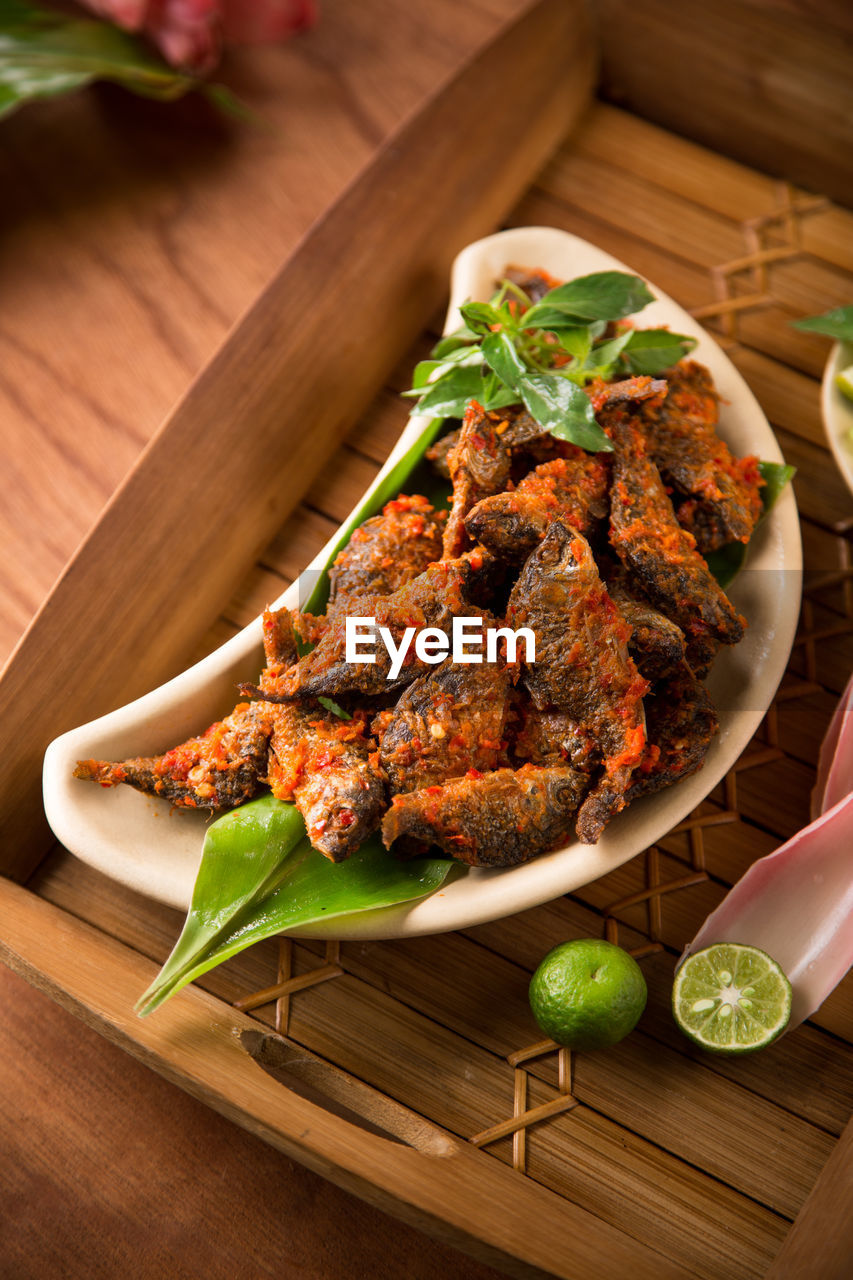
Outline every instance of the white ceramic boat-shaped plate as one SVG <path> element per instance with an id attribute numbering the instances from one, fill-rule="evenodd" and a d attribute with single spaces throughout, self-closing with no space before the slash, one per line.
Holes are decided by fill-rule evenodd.
<path id="1" fill-rule="evenodd" d="M 853 364 L 853 343 L 844 342 L 834 345 L 825 368 L 822 383 L 821 406 L 825 432 L 832 452 L 849 489 L 853 492 L 853 401 L 844 395 L 835 383 L 836 375 Z"/>
<path id="2" fill-rule="evenodd" d="M 781 679 L 794 636 L 800 599 L 801 550 L 795 501 L 789 487 L 753 538 L 747 566 L 732 586 L 731 597 L 750 623 L 745 640 L 718 657 L 708 686 L 721 718 L 721 729 L 700 772 L 659 794 L 634 803 L 611 823 L 596 847 L 575 843 L 516 867 L 499 870 L 470 869 L 435 894 L 410 906 L 380 910 L 305 928 L 305 936 L 384 938 L 421 935 L 475 925 L 527 909 L 573 890 L 624 863 L 670 830 L 708 794 L 739 756 L 759 724 Z M 118 759 L 157 753 L 195 733 L 233 708 L 237 681 L 255 678 L 262 664 L 261 623 L 259 619 L 197 665 L 141 699 L 63 735 L 51 744 L 45 758 L 44 791 L 47 816 L 59 840 L 87 863 L 129 887 L 182 910 L 189 905 L 203 840 L 206 818 L 140 795 L 128 787 L 104 789 L 71 777 L 78 758 Z M 457 307 L 467 299 L 487 299 L 507 265 L 540 266 L 561 280 L 608 269 L 631 269 L 578 237 L 550 228 L 520 228 L 491 236 L 464 249 L 453 266 L 448 328 L 458 326 Z M 756 453 L 766 460 L 782 461 L 779 447 L 758 403 L 728 358 L 689 315 L 651 285 L 657 299 L 641 313 L 643 326 L 665 325 L 699 339 L 695 357 L 710 367 L 723 402 L 721 432 L 737 454 Z M 425 423 L 411 420 L 381 475 L 406 451 Z M 275 604 L 293 607 L 299 602 L 296 583 Z M 326 551 L 319 553 L 311 568 L 325 564 Z"/>

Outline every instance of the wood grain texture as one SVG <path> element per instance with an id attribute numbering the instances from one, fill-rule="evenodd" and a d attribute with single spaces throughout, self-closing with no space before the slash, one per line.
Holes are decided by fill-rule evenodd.
<path id="1" fill-rule="evenodd" d="M 530 1180 L 519 1182 L 515 1174 L 465 1143 L 449 1143 L 443 1155 L 430 1154 L 377 1136 L 335 1116 L 276 1082 L 252 1061 L 240 1044 L 239 1032 L 253 1030 L 253 1021 L 194 987 L 187 989 L 152 1018 L 139 1022 L 130 1010 L 135 994 L 152 979 L 157 969 L 138 955 L 11 882 L 0 879 L 0 903 L 9 925 L 0 944 L 0 957 L 39 988 L 81 1014 L 88 1023 L 170 1080 L 178 1080 L 196 1097 L 340 1185 L 473 1252 L 484 1261 L 497 1261 L 512 1274 L 528 1277 L 550 1272 L 570 1280 L 581 1280 L 593 1270 L 603 1280 L 622 1280 L 628 1272 L 637 1280 L 688 1280 L 686 1270 Z M 492 1222 L 486 1240 L 481 1228 L 486 1218 Z M 478 1239 L 469 1233 L 472 1220 L 478 1222 Z M 538 1227 L 532 1237 L 526 1228 L 534 1220 Z"/>
<path id="2" fill-rule="evenodd" d="M 277 1277 L 281 1280 L 348 1280 L 369 1275 L 377 1280 L 496 1280 L 498 1273 L 366 1205 L 226 1120 L 129 1057 L 0 965 L 0 995 L 4 1010 L 4 1052 L 0 1059 L 0 1142 L 4 1155 L 0 1168 L 0 1274 L 18 1280 L 57 1275 L 113 1280 L 120 1275 L 168 1275 L 177 1280 Z"/>
<path id="3" fill-rule="evenodd" d="M 849 1277 L 853 1255 L 853 1120 L 842 1136 L 780 1252 L 767 1274 L 767 1280 L 797 1280 L 807 1276 L 819 1280 L 845 1280 Z"/>
<path id="4" fill-rule="evenodd" d="M 608 97 L 640 115 L 761 170 L 821 192 L 849 205 L 853 204 L 853 176 L 848 157 L 853 100 L 850 71 L 853 54 L 853 16 L 849 7 L 833 6 L 831 15 L 812 5 L 749 0 L 719 0 L 712 6 L 691 0 L 674 5 L 670 0 L 606 0 L 595 7 L 599 18 L 603 53 L 602 86 Z"/>
<path id="5" fill-rule="evenodd" d="M 0 325 L 0 413 L 3 466 L 0 479 L 0 661 L 6 657 L 101 509 L 177 400 L 316 219 L 337 199 L 381 145 L 501 27 L 524 11 L 526 0 L 488 0 L 461 8 L 450 0 L 415 7 L 396 0 L 371 0 L 366 4 L 329 4 L 316 27 L 286 44 L 231 52 L 221 76 L 258 116 L 258 124 L 234 123 L 192 98 L 166 105 L 140 101 L 108 85 L 31 107 L 4 121 L 0 166 L 0 277 L 5 306 Z"/>
<path id="6" fill-rule="evenodd" d="M 39 760 L 52 736 L 154 686 L 181 668 L 193 648 L 201 620 L 212 623 L 239 579 L 327 462 L 328 455 L 407 347 L 443 294 L 451 259 L 465 243 L 490 229 L 518 196 L 587 103 L 595 62 L 581 3 L 535 0 L 498 28 L 436 91 L 315 226 L 192 387 L 120 489 L 51 594 L 10 661 L 0 683 L 0 712 L 16 750 L 0 764 L 0 821 L 8 874 L 26 873 L 48 835 L 39 807 Z M 479 109 L 491 86 L 512 75 L 517 87 L 486 113 Z M 63 687 L 61 702 L 49 698 L 49 687 Z M 358 314 L 358 343 L 352 340 L 352 315 Z"/>
<path id="7" fill-rule="evenodd" d="M 741 1280 L 762 1275 L 785 1233 L 785 1218 L 734 1191 L 728 1183 L 745 1177 L 748 1187 L 772 1197 L 771 1176 L 762 1177 L 753 1143 L 756 1125 L 745 1135 L 733 1123 L 742 1103 L 752 1109 L 751 1090 L 738 1101 L 734 1080 L 723 1106 L 730 1110 L 718 1133 L 720 1086 L 674 1053 L 648 1046 L 646 1060 L 620 1064 L 608 1054 L 588 1057 L 576 1077 L 581 1106 L 563 1121 L 530 1132 L 531 1175 L 602 1219 L 642 1240 L 653 1222 L 655 1246 L 705 1280 Z M 596 914 L 557 903 L 502 924 L 521 931 L 527 948 L 519 952 L 507 939 L 507 957 L 498 959 L 502 925 L 470 931 L 470 940 L 451 937 L 343 947 L 346 980 L 333 982 L 293 1004 L 289 1035 L 373 1086 L 464 1138 L 509 1111 L 512 1075 L 503 1054 L 536 1037 L 525 994 L 530 972 L 550 942 L 601 930 Z M 65 858 L 41 874 L 34 888 L 75 915 L 90 918 L 135 949 L 165 955 L 176 926 L 175 916 Z M 275 949 L 270 943 L 249 952 L 203 978 L 203 987 L 229 1002 L 242 992 L 266 985 L 275 966 Z M 764 1125 L 757 1147 L 771 1165 L 780 1133 L 788 1130 L 782 1112 L 757 1104 Z M 531 1064 L 530 1101 L 550 1101 L 557 1082 L 553 1059 Z M 684 1126 L 679 1110 L 707 1082 L 712 1101 L 707 1124 Z M 804 1130 L 794 1119 L 791 1137 L 815 1175 L 821 1161 L 812 1142 L 832 1147 L 827 1135 L 813 1133 L 804 1150 L 797 1145 Z M 696 1164 L 713 1160 L 714 1145 L 727 1142 L 732 1150 L 723 1159 L 724 1181 L 702 1172 Z M 303 974 L 320 961 L 321 949 L 312 943 L 296 947 L 295 972 Z M 720 1228 L 738 1245 L 721 1264 L 716 1242 Z M 488 1149 L 502 1163 L 512 1159 L 508 1141 Z M 715 1230 L 699 1228 L 713 1200 Z M 809 1187 L 807 1172 L 794 1196 L 799 1204 Z M 680 1143 L 687 1160 L 665 1150 Z M 258 1018 L 270 1022 L 272 1010 L 257 1010 Z"/>

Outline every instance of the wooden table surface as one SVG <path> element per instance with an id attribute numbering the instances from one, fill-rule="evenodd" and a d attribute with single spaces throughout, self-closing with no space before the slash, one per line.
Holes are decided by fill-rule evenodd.
<path id="1" fill-rule="evenodd" d="M 399 123 L 497 27 L 522 11 L 530 0 L 479 0 L 475 6 L 441 0 L 419 7 L 402 0 L 324 1 L 321 25 L 288 45 L 232 54 L 222 75 L 262 118 L 255 126 L 220 119 L 197 100 L 160 107 L 104 87 L 31 108 L 3 123 L 0 135 L 0 283 L 4 302 L 0 338 L 0 657 L 9 654 L 63 566 L 172 406 L 316 217 L 339 195 Z M 0 1092 L 0 1280 L 185 1277 L 416 1277 L 485 1277 L 497 1274 L 365 1205 L 310 1173 L 168 1084 L 0 967 Z M 572 229 L 606 234 L 606 246 L 618 252 L 623 228 L 599 226 L 594 167 L 597 137 L 594 118 L 585 132 L 588 149 L 556 182 L 575 193 L 580 175 L 586 204 L 572 210 Z M 818 433 L 812 390 L 789 369 L 781 425 L 796 413 Z M 696 244 L 709 226 L 708 265 L 730 258 L 729 229 L 711 218 L 682 232 Z M 833 517 L 845 493 L 837 476 L 820 494 L 809 489 L 806 466 L 800 468 L 810 509 L 822 502 Z M 740 354 L 754 385 L 765 391 L 767 362 L 750 348 Z M 682 264 L 686 299 L 698 279 L 697 305 L 707 301 L 707 275 Z M 548 222 L 549 199 L 540 192 L 524 202 L 523 217 Z M 637 263 L 656 280 L 666 249 L 646 246 Z M 849 237 L 841 236 L 832 254 L 849 251 Z M 641 149 L 637 163 L 654 163 L 654 155 Z M 803 451 L 799 433 L 785 447 Z"/>
<path id="2" fill-rule="evenodd" d="M 222 76 L 261 118 L 255 125 L 224 120 L 196 99 L 161 107 L 105 86 L 23 111 L 3 123 L 0 156 L 0 280 L 4 305 L 0 328 L 0 657 L 5 660 L 75 548 L 165 415 L 299 239 L 401 121 L 491 33 L 526 7 L 521 0 L 484 0 L 474 7 L 438 0 L 424 7 L 388 0 L 351 5 L 326 0 L 320 25 L 290 44 L 230 54 Z M 0 1148 L 0 1277 L 222 1276 L 383 1277 L 483 1276 L 493 1272 L 355 1200 L 215 1115 L 114 1048 L 4 969 L 0 969 L 0 997 L 7 1012 L 0 1027 L 0 1092 L 4 1099 Z"/>

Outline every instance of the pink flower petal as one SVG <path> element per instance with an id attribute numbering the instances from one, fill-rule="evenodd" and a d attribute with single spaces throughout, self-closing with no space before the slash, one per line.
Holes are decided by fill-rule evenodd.
<path id="1" fill-rule="evenodd" d="M 815 787 L 812 793 L 811 814 L 813 819 L 833 806 L 853 789 L 853 680 L 852 676 L 839 703 L 821 746 Z"/>
<path id="2" fill-rule="evenodd" d="M 221 53 L 221 0 L 150 0 L 144 30 L 156 44 L 167 61 L 174 66 L 197 73 L 207 72 L 215 66 Z"/>
<path id="3" fill-rule="evenodd" d="M 316 20 L 317 12 L 314 0 L 222 0 L 225 43 L 260 43 L 276 40 L 311 26 Z"/>

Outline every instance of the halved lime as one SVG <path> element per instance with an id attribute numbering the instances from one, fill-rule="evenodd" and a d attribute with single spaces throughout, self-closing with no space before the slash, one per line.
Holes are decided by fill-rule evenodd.
<path id="1" fill-rule="evenodd" d="M 836 374 L 835 381 L 838 388 L 847 398 L 853 400 L 853 364 L 841 370 Z"/>
<path id="2" fill-rule="evenodd" d="M 755 947 L 732 943 L 718 943 L 688 956 L 676 972 L 672 998 L 674 1018 L 681 1030 L 696 1043 L 709 1050 L 730 1054 L 752 1052 L 769 1044 L 781 1034 L 790 1019 L 792 996 L 791 984 L 779 965 L 766 953 Z"/>

